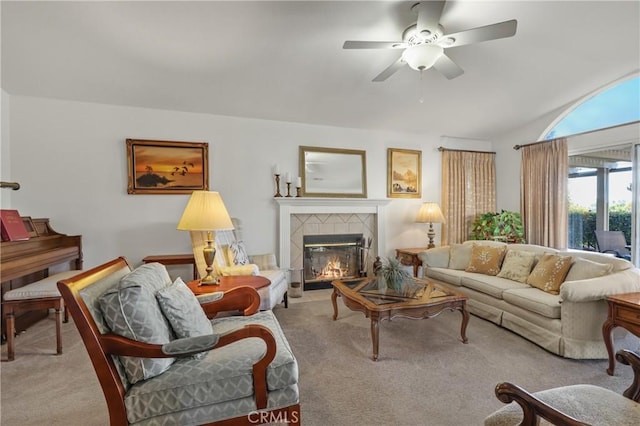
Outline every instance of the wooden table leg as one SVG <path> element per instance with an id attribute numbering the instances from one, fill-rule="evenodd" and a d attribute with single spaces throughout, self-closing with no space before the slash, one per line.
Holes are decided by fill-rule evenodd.
<path id="1" fill-rule="evenodd" d="M 56 335 L 56 352 L 58 355 L 62 354 L 62 316 L 63 318 L 62 310 L 64 309 L 60 301 L 55 308 Z"/>
<path id="2" fill-rule="evenodd" d="M 6 313 L 6 337 L 7 341 L 8 361 L 13 361 L 15 358 L 14 340 L 15 338 L 15 320 L 13 308 Z M 6 305 L 4 309 L 7 309 Z"/>
<path id="3" fill-rule="evenodd" d="M 606 348 L 608 355 L 608 367 L 606 371 L 610 375 L 614 375 L 615 364 L 615 360 L 613 352 L 612 332 L 615 325 L 610 316 L 604 323 L 602 329 L 603 338 Z"/>
<path id="4" fill-rule="evenodd" d="M 373 350 L 373 355 L 372 357 L 373 361 L 377 361 L 379 353 L 379 317 L 376 315 L 371 315 L 371 330 Z"/>
<path id="5" fill-rule="evenodd" d="M 463 301 L 462 306 L 460 310 L 463 317 L 462 319 L 461 330 L 461 335 L 463 343 L 467 343 L 468 341 L 467 337 L 466 336 L 466 330 L 469 320 L 470 316 L 467 310 L 466 309 L 466 301 Z"/>
<path id="6" fill-rule="evenodd" d="M 333 293 L 332 291 L 331 299 L 334 311 L 333 318 L 334 322 L 337 318 L 338 312 L 337 301 L 338 293 L 336 289 L 334 287 Z"/>

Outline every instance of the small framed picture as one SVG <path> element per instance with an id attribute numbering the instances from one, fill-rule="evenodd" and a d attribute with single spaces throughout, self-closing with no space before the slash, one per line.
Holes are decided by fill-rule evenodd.
<path id="1" fill-rule="evenodd" d="M 389 148 L 387 152 L 387 181 L 388 185 L 387 190 L 387 196 L 390 198 L 421 198 L 421 151 Z"/>
<path id="2" fill-rule="evenodd" d="M 148 140 L 127 139 L 128 187 L 126 191 L 130 194 L 181 194 L 190 193 L 196 190 L 209 190 L 208 151 L 208 142 L 183 142 Z"/>

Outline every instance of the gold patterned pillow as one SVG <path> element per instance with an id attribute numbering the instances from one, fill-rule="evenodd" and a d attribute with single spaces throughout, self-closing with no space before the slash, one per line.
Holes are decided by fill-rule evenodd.
<path id="1" fill-rule="evenodd" d="M 505 257 L 503 264 L 500 271 L 496 276 L 524 283 L 525 283 L 535 262 L 535 253 L 521 250 L 508 250 Z"/>
<path id="2" fill-rule="evenodd" d="M 529 276 L 526 282 L 532 286 L 554 295 L 559 294 L 559 289 L 572 265 L 573 258 L 570 256 L 564 256 L 549 254 L 544 254 L 540 259 Z"/>
<path id="3" fill-rule="evenodd" d="M 478 273 L 496 276 L 500 271 L 501 267 L 506 251 L 506 246 L 493 246 L 474 244 L 471 250 L 471 259 L 465 271 Z"/>

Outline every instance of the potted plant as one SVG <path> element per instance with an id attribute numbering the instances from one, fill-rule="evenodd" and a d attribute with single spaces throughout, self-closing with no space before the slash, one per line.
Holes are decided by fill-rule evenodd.
<path id="1" fill-rule="evenodd" d="M 489 212 L 481 214 L 472 222 L 470 240 L 499 240 L 511 243 L 527 243 L 524 234 L 524 228 L 522 224 L 521 216 L 519 212 L 504 210 L 498 212 Z"/>
<path id="2" fill-rule="evenodd" d="M 379 270 L 379 276 L 383 278 L 387 287 L 398 292 L 401 290 L 403 281 L 407 279 L 411 278 L 411 274 L 402 268 L 400 261 L 394 258 L 386 258 Z"/>

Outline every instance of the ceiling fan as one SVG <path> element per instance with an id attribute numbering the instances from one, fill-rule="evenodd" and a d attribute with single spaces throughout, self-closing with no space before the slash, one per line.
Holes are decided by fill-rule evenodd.
<path id="1" fill-rule="evenodd" d="M 401 41 L 345 41 L 342 49 L 403 49 L 401 56 L 372 80 L 378 83 L 387 79 L 406 64 L 416 70 L 422 71 L 433 67 L 448 79 L 452 79 L 461 75 L 465 72 L 444 53 L 445 49 L 491 40 L 510 37 L 516 34 L 517 23 L 516 19 L 445 35 L 443 26 L 439 22 L 446 1 L 423 1 L 412 5 L 412 11 L 417 12 L 417 22 L 404 30 Z"/>

